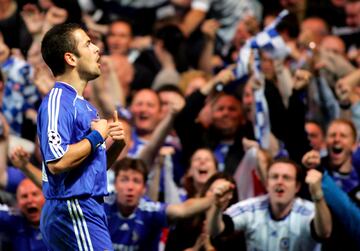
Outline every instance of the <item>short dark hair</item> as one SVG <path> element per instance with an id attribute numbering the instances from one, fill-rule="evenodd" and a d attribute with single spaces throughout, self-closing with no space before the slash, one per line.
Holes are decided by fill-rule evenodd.
<path id="1" fill-rule="evenodd" d="M 325 136 L 325 130 L 322 124 L 318 120 L 314 119 L 308 119 L 305 121 L 305 125 L 308 124 L 313 124 L 317 126 L 319 128 L 320 128 L 322 135 Z"/>
<path id="2" fill-rule="evenodd" d="M 176 85 L 172 84 L 168 83 L 170 84 L 166 84 L 159 86 L 161 87 L 156 88 L 155 90 L 158 94 L 162 92 L 174 92 L 178 94 L 183 97 L 184 97 L 184 95 L 180 88 Z"/>
<path id="3" fill-rule="evenodd" d="M 116 162 L 114 165 L 115 178 L 117 177 L 121 170 L 122 171 L 126 171 L 131 170 L 141 173 L 143 177 L 144 184 L 146 183 L 148 174 L 146 165 L 144 161 L 140 159 L 126 157 Z"/>
<path id="4" fill-rule="evenodd" d="M 79 53 L 77 49 L 77 42 L 75 38 L 72 33 L 76 30 L 83 28 L 78 24 L 72 23 L 63 24 L 57 25 L 50 29 L 45 35 L 42 41 L 41 48 L 42 57 L 51 70 L 54 76 L 62 75 L 65 71 L 65 67 L 64 54 L 69 52 L 74 54 L 79 57 Z"/>

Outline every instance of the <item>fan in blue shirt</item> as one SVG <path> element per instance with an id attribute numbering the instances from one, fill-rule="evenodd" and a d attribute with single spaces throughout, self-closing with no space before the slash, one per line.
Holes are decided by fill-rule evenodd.
<path id="1" fill-rule="evenodd" d="M 24 179 L 19 185 L 16 195 L 18 206 L 21 211 L 10 208 L 6 205 L 0 205 L 0 228 L 1 232 L 7 234 L 12 244 L 13 251 L 21 251 L 25 250 L 30 251 L 43 251 L 47 250 L 42 238 L 42 236 L 39 228 L 41 211 L 45 201 L 45 199 L 40 189 L 29 179 Z"/>
<path id="2" fill-rule="evenodd" d="M 160 234 L 163 227 L 167 226 L 169 221 L 181 218 L 186 218 L 205 211 L 214 203 L 216 199 L 221 199 L 232 186 L 230 183 L 223 184 L 219 187 L 217 196 L 210 195 L 207 197 L 190 199 L 180 204 L 171 204 L 169 205 L 157 202 L 148 201 L 142 198 L 146 191 L 146 184 L 147 170 L 143 161 L 139 159 L 125 158 L 114 164 L 115 172 L 115 182 L 116 198 L 108 204 L 105 204 L 105 210 L 108 218 L 109 226 L 109 230 L 114 250 L 121 250 L 154 251 L 158 250 Z"/>

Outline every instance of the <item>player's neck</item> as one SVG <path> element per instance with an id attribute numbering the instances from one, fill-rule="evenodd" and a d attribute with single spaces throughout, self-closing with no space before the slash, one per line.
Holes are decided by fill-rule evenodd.
<path id="1" fill-rule="evenodd" d="M 56 77 L 56 81 L 64 82 L 70 85 L 76 90 L 78 95 L 82 96 L 87 83 L 86 81 L 82 80 L 78 77 L 76 75 L 70 74 L 64 74 Z"/>

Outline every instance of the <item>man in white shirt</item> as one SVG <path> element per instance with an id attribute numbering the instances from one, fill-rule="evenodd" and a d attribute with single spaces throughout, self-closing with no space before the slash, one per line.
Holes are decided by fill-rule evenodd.
<path id="1" fill-rule="evenodd" d="M 268 194 L 260 197 L 253 198 L 239 202 L 231 207 L 222 216 L 221 209 L 224 202 L 212 206 L 207 215 L 208 228 L 212 237 L 221 235 L 225 235 L 234 231 L 243 231 L 245 235 L 248 250 L 289 250 L 293 251 L 298 250 L 314 250 L 318 245 L 316 240 L 329 237 L 332 230 L 332 222 L 329 210 L 323 196 L 321 185 L 321 174 L 315 170 L 309 170 L 307 174 L 306 179 L 314 203 L 295 197 L 300 188 L 300 168 L 295 162 L 287 160 L 274 161 L 268 168 L 266 182 Z"/>

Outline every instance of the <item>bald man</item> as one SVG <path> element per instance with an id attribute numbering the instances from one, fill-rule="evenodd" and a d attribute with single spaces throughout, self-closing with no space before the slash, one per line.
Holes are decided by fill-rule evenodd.
<path id="1" fill-rule="evenodd" d="M 10 208 L 6 205 L 0 205 L 0 226 L 1 232 L 7 235 L 11 241 L 13 250 L 18 251 L 22 250 L 37 251 L 47 250 L 42 238 L 42 236 L 39 228 L 41 211 L 45 201 L 42 191 L 29 179 L 25 178 L 18 186 L 16 196 L 18 209 L 16 210 Z"/>

